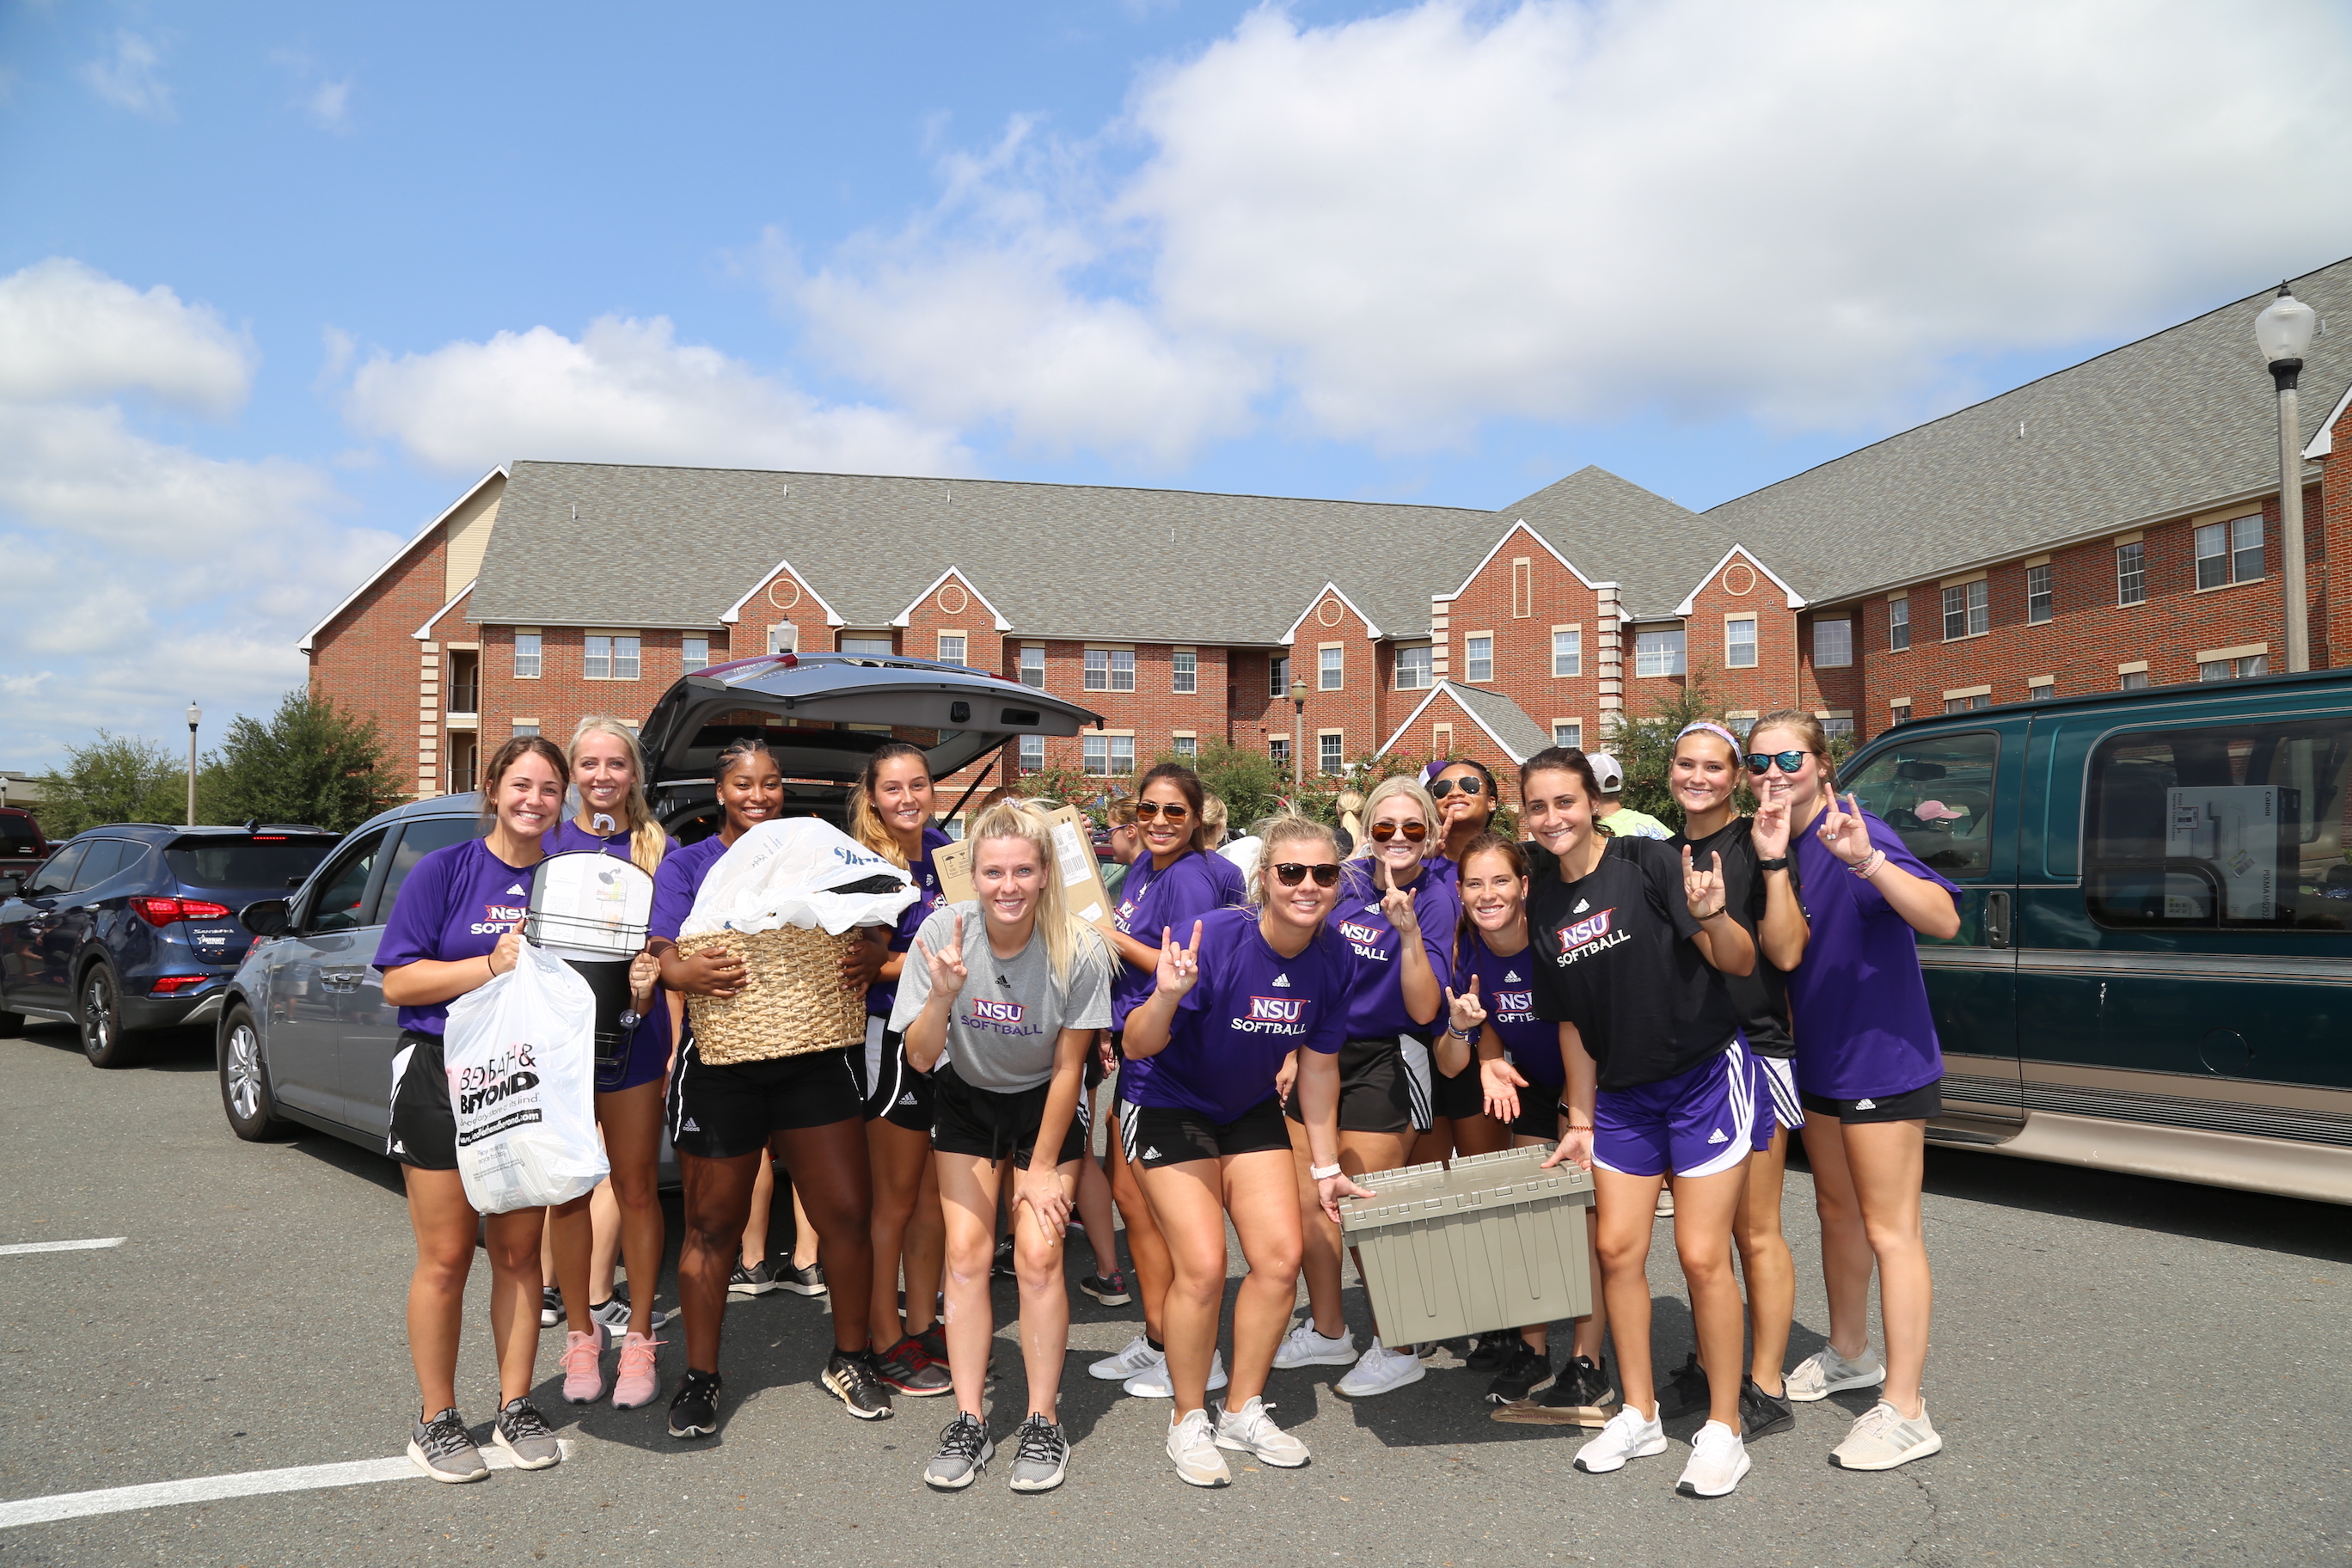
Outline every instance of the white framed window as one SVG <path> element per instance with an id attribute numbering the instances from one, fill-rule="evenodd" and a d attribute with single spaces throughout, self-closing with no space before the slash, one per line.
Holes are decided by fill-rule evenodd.
<path id="1" fill-rule="evenodd" d="M 796 654 L 798 635 L 796 625 L 788 622 L 770 626 L 768 632 L 767 650 L 770 655 Z"/>
<path id="2" fill-rule="evenodd" d="M 1576 749 L 1580 749 L 1582 744 L 1582 727 L 1580 721 L 1554 721 L 1551 727 L 1552 742 L 1554 746 Z"/>
<path id="3" fill-rule="evenodd" d="M 1290 760 L 1290 739 L 1286 736 L 1269 736 L 1269 757 L 1277 767 L 1286 768 Z"/>
<path id="4" fill-rule="evenodd" d="M 2266 655 L 2258 654 L 2238 658 L 2200 661 L 2199 679 L 2201 683 L 2258 677 L 2268 674 Z"/>
<path id="5" fill-rule="evenodd" d="M 1727 668 L 1753 668 L 1758 664 L 1757 621 L 1754 616 L 1727 617 L 1725 623 L 1725 663 Z"/>
<path id="6" fill-rule="evenodd" d="M 1343 689 L 1345 659 L 1343 645 L 1323 645 L 1318 649 L 1318 689 L 1328 691 Z"/>
<path id="7" fill-rule="evenodd" d="M 1494 678 L 1494 638 L 1492 634 L 1470 634 L 1464 638 L 1465 657 L 1464 679 L 1470 682 L 1491 681 Z"/>
<path id="8" fill-rule="evenodd" d="M 1948 714 L 1963 712 L 1988 708 L 1992 705 L 1990 695 L 1984 693 L 1978 693 L 1966 696 L 1946 699 L 1945 710 Z"/>
<path id="9" fill-rule="evenodd" d="M 1818 619 L 1813 624 L 1813 662 L 1817 668 L 1849 668 L 1853 662 L 1853 623 L 1849 618 Z"/>
<path id="10" fill-rule="evenodd" d="M 1635 637 L 1635 674 L 1637 678 L 1677 676 L 1685 673 L 1685 634 L 1682 628 L 1637 631 Z"/>
<path id="11" fill-rule="evenodd" d="M 636 637 L 591 634 L 583 637 L 583 678 L 591 679 L 638 679 L 641 667 L 640 638 Z"/>
<path id="12" fill-rule="evenodd" d="M 541 637 L 538 632 L 519 632 L 514 635 L 513 652 L 513 674 L 516 679 L 537 679 L 541 678 L 542 655 Z M 535 726 L 530 732 L 536 733 Z"/>
<path id="13" fill-rule="evenodd" d="M 1018 748 L 1018 768 L 1024 773 L 1034 773 L 1042 771 L 1045 765 L 1045 736 L 1033 734 L 1021 736 Z"/>
<path id="14" fill-rule="evenodd" d="M 1197 735 L 1180 732 L 1172 737 L 1172 749 L 1175 755 L 1189 763 L 1197 760 L 1199 744 Z"/>
<path id="15" fill-rule="evenodd" d="M 840 640 L 840 650 L 843 654 L 859 657 L 886 658 L 895 657 L 896 649 L 893 639 L 887 636 L 845 636 Z"/>
<path id="16" fill-rule="evenodd" d="M 540 725 L 535 721 L 516 721 L 512 726 L 512 734 L 517 737 L 538 736 L 541 732 Z"/>
<path id="17" fill-rule="evenodd" d="M 1432 685 L 1433 678 L 1433 648 L 1426 645 L 1412 645 L 1399 647 L 1396 654 L 1395 684 L 1397 689 L 1405 690 L 1425 689 Z"/>
<path id="18" fill-rule="evenodd" d="M 2136 540 L 2116 547 L 2117 603 L 2120 607 L 2143 604 L 2147 599 L 2144 543 Z"/>
<path id="19" fill-rule="evenodd" d="M 1082 736 L 1082 764 L 1085 773 L 1093 776 L 1103 776 L 1108 773 L 1108 755 L 1109 737 L 1099 733 L 1090 732 Z"/>
<path id="20" fill-rule="evenodd" d="M 2053 700 L 2055 695 L 2054 681 L 2044 681 L 2029 687 L 2027 699 L 2031 701 L 2044 701 Z"/>
<path id="21" fill-rule="evenodd" d="M 2148 673 L 2145 668 L 2123 672 L 2119 676 L 2118 689 L 2126 690 L 2146 689 L 2150 684 Z"/>
<path id="22" fill-rule="evenodd" d="M 1022 646 L 1018 652 L 1019 679 L 1022 684 L 1042 690 L 1045 684 L 1045 648 L 1041 645 L 1030 644 Z"/>
<path id="23" fill-rule="evenodd" d="M 1890 651 L 1907 650 L 1911 646 L 1907 597 L 1890 599 L 1888 605 L 1888 647 Z"/>
<path id="24" fill-rule="evenodd" d="M 2263 576 L 2263 521 L 2259 513 L 2238 519 L 2200 526 L 2194 531 L 2197 586 L 2200 590 L 2257 580 Z"/>
<path id="25" fill-rule="evenodd" d="M 968 642 L 966 634 L 960 632 L 942 632 L 938 635 L 938 647 L 937 662 L 961 666 L 966 665 Z"/>
<path id="26" fill-rule="evenodd" d="M 1899 725 L 1909 721 L 1912 717 L 1912 705 L 1909 698 L 1897 700 L 1890 700 L 1890 725 Z"/>
<path id="27" fill-rule="evenodd" d="M 2027 567 L 2027 605 L 2029 624 L 2045 624 L 2053 618 L 2053 600 L 2051 564 L 2044 563 Z"/>
<path id="28" fill-rule="evenodd" d="M 1979 578 L 1974 582 L 1948 586 L 1943 589 L 1943 640 L 1958 640 L 1989 631 L 1989 583 Z"/>
<path id="29" fill-rule="evenodd" d="M 1175 649 L 1171 655 L 1171 680 L 1173 692 L 1180 694 L 1194 694 L 1198 692 L 1198 656 L 1194 649 Z"/>
<path id="30" fill-rule="evenodd" d="M 1135 656 L 1132 649 L 1087 648 L 1084 653 L 1083 689 L 1088 690 L 1107 690 L 1133 691 L 1135 688 Z"/>
<path id="31" fill-rule="evenodd" d="M 709 663 L 709 638 L 706 636 L 685 636 L 681 639 L 682 668 L 688 672 L 707 668 Z"/>
<path id="32" fill-rule="evenodd" d="M 1108 736 L 1109 745 L 1109 773 L 1115 776 L 1131 776 L 1135 772 L 1135 739 L 1132 734 L 1116 735 Z"/>
<path id="33" fill-rule="evenodd" d="M 1552 673 L 1555 678 L 1575 678 L 1581 675 L 1581 633 L 1580 628 L 1557 628 L 1552 632 L 1551 647 Z"/>
<path id="34" fill-rule="evenodd" d="M 1287 697 L 1290 679 L 1290 658 L 1286 656 L 1272 658 L 1269 664 L 1269 698 L 1277 700 Z"/>
<path id="35" fill-rule="evenodd" d="M 1841 736 L 1850 741 L 1854 736 L 1854 722 L 1851 716 L 1824 718 L 1821 721 L 1825 738 L 1833 740 Z"/>
<path id="36" fill-rule="evenodd" d="M 1325 774 L 1339 774 L 1344 771 L 1344 734 L 1338 731 L 1318 733 L 1318 767 Z"/>

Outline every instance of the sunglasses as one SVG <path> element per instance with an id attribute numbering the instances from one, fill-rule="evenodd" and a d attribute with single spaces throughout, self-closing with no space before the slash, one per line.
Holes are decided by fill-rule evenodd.
<path id="1" fill-rule="evenodd" d="M 1762 775 L 1776 764 L 1782 773 L 1793 775 L 1802 767 L 1804 758 L 1811 753 L 1803 750 L 1791 750 L 1772 753 L 1749 753 L 1745 758 L 1747 768 L 1752 775 Z"/>
<path id="2" fill-rule="evenodd" d="M 1382 822 L 1373 824 L 1369 830 L 1370 837 L 1376 842 L 1385 843 L 1401 835 L 1409 842 L 1419 843 L 1425 839 L 1428 832 L 1427 825 L 1414 821 L 1401 824 Z"/>
<path id="3" fill-rule="evenodd" d="M 1336 886 L 1340 879 L 1341 868 L 1336 863 L 1306 864 L 1294 862 L 1276 863 L 1271 868 L 1282 886 L 1295 888 L 1311 874 L 1318 888 L 1328 889 Z"/>
<path id="4" fill-rule="evenodd" d="M 1163 820 L 1171 825 L 1180 824 L 1187 820 L 1190 815 L 1190 807 L 1182 804 L 1163 805 L 1144 800 L 1136 804 L 1135 810 L 1139 821 Z"/>
<path id="5" fill-rule="evenodd" d="M 1433 800 L 1441 800 L 1457 789 L 1465 795 L 1475 796 L 1483 794 L 1483 784 L 1475 775 L 1456 780 L 1441 779 L 1428 785 L 1428 792 Z"/>

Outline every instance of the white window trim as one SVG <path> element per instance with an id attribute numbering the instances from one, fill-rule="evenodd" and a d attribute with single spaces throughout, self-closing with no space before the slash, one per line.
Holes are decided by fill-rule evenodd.
<path id="1" fill-rule="evenodd" d="M 1939 589 L 1965 585 L 1971 583 L 1989 580 L 1989 570 L 1979 570 L 1939 579 L 1937 585 Z"/>
<path id="2" fill-rule="evenodd" d="M 1201 691 L 1200 671 L 1201 662 L 1197 647 L 1179 646 L 1171 647 L 1171 691 L 1172 695 L 1197 696 Z M 1193 687 L 1192 691 L 1185 691 L 1176 686 L 1177 670 L 1177 657 L 1190 654 L 1193 660 Z"/>
<path id="3" fill-rule="evenodd" d="M 1315 691 L 1339 691 L 1345 689 L 1346 642 L 1333 641 L 1317 643 L 1317 679 L 1312 688 Z M 1324 680 L 1326 670 L 1325 654 L 1336 650 L 1340 654 L 1338 671 L 1339 680 L 1337 684 L 1325 685 Z"/>
<path id="4" fill-rule="evenodd" d="M 1467 631 L 1463 636 L 1462 674 L 1456 679 L 1465 684 L 1487 684 L 1496 679 L 1494 671 L 1496 635 L 1492 629 Z M 1486 661 L 1489 668 L 1487 676 L 1474 678 L 1469 673 L 1471 660 L 1470 645 L 1473 639 L 1485 638 L 1487 643 Z"/>
<path id="5" fill-rule="evenodd" d="M 2203 663 L 2254 657 L 2267 657 L 2269 652 L 2268 642 L 2258 642 L 2221 648 L 2202 650 L 2195 654 L 2195 661 Z"/>
<path id="6" fill-rule="evenodd" d="M 2041 675 L 2028 678 L 2025 683 L 2030 689 L 2055 685 L 2055 677 L 2051 675 Z"/>
<path id="7" fill-rule="evenodd" d="M 1942 694 L 1945 700 L 1971 697 L 1990 695 L 1992 689 L 1990 683 L 1965 688 L 1946 689 Z"/>
<path id="8" fill-rule="evenodd" d="M 2118 675 L 2145 672 L 2149 669 L 2148 661 L 2144 659 L 2117 664 L 2116 668 Z"/>
<path id="9" fill-rule="evenodd" d="M 1757 614 L 1752 613 L 1724 614 L 1724 653 L 1725 668 L 1746 669 L 1760 668 L 1760 637 Z M 1742 666 L 1731 663 L 1731 627 L 1743 623 L 1749 626 L 1748 644 L 1755 661 Z"/>

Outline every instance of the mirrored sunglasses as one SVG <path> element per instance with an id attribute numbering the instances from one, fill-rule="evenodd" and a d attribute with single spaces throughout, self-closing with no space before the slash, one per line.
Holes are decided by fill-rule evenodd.
<path id="1" fill-rule="evenodd" d="M 1142 801 L 1136 804 L 1135 810 L 1139 821 L 1162 819 L 1171 825 L 1183 823 L 1190 816 L 1190 807 L 1182 804 L 1162 805 L 1155 802 Z"/>
<path id="2" fill-rule="evenodd" d="M 1385 843 L 1401 835 L 1409 842 L 1419 843 L 1426 839 L 1428 828 L 1423 822 L 1414 821 L 1401 824 L 1381 822 L 1373 824 L 1369 830 L 1370 837 L 1376 842 Z"/>
<path id="3" fill-rule="evenodd" d="M 1481 780 L 1475 776 L 1467 776 L 1457 780 L 1440 779 L 1428 785 L 1428 792 L 1433 800 L 1441 800 L 1457 789 L 1464 795 L 1475 796 L 1482 794 L 1484 786 Z"/>
<path id="4" fill-rule="evenodd" d="M 1792 750 L 1771 753 L 1748 753 L 1745 759 L 1747 768 L 1753 775 L 1762 775 L 1770 768 L 1776 765 L 1782 773 L 1793 775 L 1802 767 L 1804 758 L 1811 753 L 1803 750 Z"/>

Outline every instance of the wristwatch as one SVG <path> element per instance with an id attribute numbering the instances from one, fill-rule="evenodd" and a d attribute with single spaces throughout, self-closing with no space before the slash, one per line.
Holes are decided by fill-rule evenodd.
<path id="1" fill-rule="evenodd" d="M 1780 857 L 1769 858 L 1759 858 L 1757 862 L 1758 868 L 1762 871 L 1786 870 L 1790 865 L 1790 858 L 1784 855 Z"/>

